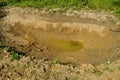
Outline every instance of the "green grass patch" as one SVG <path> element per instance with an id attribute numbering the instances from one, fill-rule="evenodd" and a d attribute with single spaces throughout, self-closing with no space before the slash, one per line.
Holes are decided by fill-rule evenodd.
<path id="1" fill-rule="evenodd" d="M 69 8 L 78 9 L 82 9 L 87 7 L 87 9 L 92 9 L 97 10 L 95 9 L 99 10 L 103 9 L 107 11 L 112 11 L 116 12 L 114 14 L 119 17 L 120 17 L 120 0 L 0 0 L 0 7 L 8 6 L 12 6 L 27 7 L 42 8 Z"/>
<path id="2" fill-rule="evenodd" d="M 14 51 L 12 51 L 10 52 L 11 56 L 11 60 L 10 58 L 11 61 L 15 60 L 19 60 L 21 56 L 17 53 Z"/>
<path id="3" fill-rule="evenodd" d="M 79 7 L 77 8 L 82 7 L 83 7 L 83 4 L 84 6 L 87 1 L 85 0 L 11 0 L 7 2 L 9 2 L 9 4 L 7 5 L 14 6 L 28 7 L 42 8 L 44 7 L 51 8 L 59 8 L 72 7 Z"/>
<path id="4" fill-rule="evenodd" d="M 120 72 L 120 66 L 117 67 Z"/>
<path id="5" fill-rule="evenodd" d="M 52 64 L 60 64 L 60 61 L 57 59 L 53 59 L 52 62 Z"/>
<path id="6" fill-rule="evenodd" d="M 112 2 L 114 1 L 112 0 L 89 0 L 88 4 L 89 8 L 96 9 L 101 9 L 112 10 L 114 8 Z"/>

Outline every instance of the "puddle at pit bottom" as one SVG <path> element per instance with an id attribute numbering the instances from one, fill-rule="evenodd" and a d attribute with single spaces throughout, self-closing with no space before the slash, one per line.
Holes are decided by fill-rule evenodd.
<path id="1" fill-rule="evenodd" d="M 65 51 L 75 51 L 79 50 L 83 48 L 83 44 L 81 42 L 77 41 L 73 41 L 69 40 L 71 41 L 65 40 L 49 40 L 48 43 L 49 45 L 50 43 L 50 47 L 54 48 L 53 49 Z"/>

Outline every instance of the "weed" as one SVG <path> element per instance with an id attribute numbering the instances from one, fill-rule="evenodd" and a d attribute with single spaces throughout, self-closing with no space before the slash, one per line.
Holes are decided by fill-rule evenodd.
<path id="1" fill-rule="evenodd" d="M 11 61 L 15 60 L 19 60 L 20 59 L 20 55 L 18 53 L 14 53 L 14 50 L 11 56 L 11 60 L 10 58 Z"/>
<path id="2" fill-rule="evenodd" d="M 94 69 L 93 73 L 98 74 L 96 75 L 100 75 L 104 73 L 102 72 L 98 69 Z"/>
<path id="3" fill-rule="evenodd" d="M 26 69 L 26 65 L 24 65 L 23 67 L 24 71 Z"/>
<path id="4" fill-rule="evenodd" d="M 13 64 L 9 64 L 9 67 L 10 69 L 14 69 L 15 67 Z"/>
<path id="5" fill-rule="evenodd" d="M 16 66 L 19 67 L 20 65 L 21 64 L 17 62 Z"/>
<path id="6" fill-rule="evenodd" d="M 78 78 L 74 77 L 70 80 L 78 80 Z"/>
<path id="7" fill-rule="evenodd" d="M 120 66 L 116 67 L 119 69 L 117 70 L 120 70 Z"/>
<path id="8" fill-rule="evenodd" d="M 54 80 L 60 80 L 61 78 L 62 73 L 60 72 L 56 72 L 53 74 Z M 67 79 L 66 78 L 66 80 L 67 80 Z"/>
<path id="9" fill-rule="evenodd" d="M 7 46 L 3 48 L 3 50 L 8 51 L 9 50 L 9 46 L 8 48 Z"/>
<path id="10" fill-rule="evenodd" d="M 61 62 L 57 59 L 53 59 L 52 64 L 59 64 Z"/>
<path id="11" fill-rule="evenodd" d="M 45 75 L 45 77 L 46 75 L 45 80 L 49 80 L 51 75 L 50 72 L 46 72 Z"/>
<path id="12" fill-rule="evenodd" d="M 105 71 L 106 70 L 108 70 L 109 72 L 110 68 L 109 67 L 111 63 L 110 62 L 109 60 L 108 62 L 104 64 Z"/>

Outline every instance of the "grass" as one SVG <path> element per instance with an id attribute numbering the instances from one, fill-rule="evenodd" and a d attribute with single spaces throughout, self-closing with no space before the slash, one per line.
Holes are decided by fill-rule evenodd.
<path id="1" fill-rule="evenodd" d="M 51 75 L 49 71 L 45 73 L 45 80 L 49 80 Z"/>
<path id="2" fill-rule="evenodd" d="M 74 77 L 70 80 L 78 80 L 78 78 Z"/>
<path id="3" fill-rule="evenodd" d="M 103 9 L 101 8 L 106 9 L 112 9 L 113 8 L 112 1 L 112 0 L 93 0 L 89 1 L 89 2 L 88 6 L 93 9 Z M 105 1 L 105 2 L 104 3 L 104 1 Z"/>
<path id="4" fill-rule="evenodd" d="M 60 64 L 60 61 L 57 59 L 53 59 L 52 62 L 52 64 Z"/>
<path id="5" fill-rule="evenodd" d="M 100 69 L 95 68 L 93 73 L 95 73 L 95 74 L 100 76 L 101 75 L 104 73 L 99 70 Z"/>
<path id="6" fill-rule="evenodd" d="M 116 16 L 120 17 L 120 0 L 0 0 L 0 7 L 8 6 L 12 6 L 27 7 L 42 8 L 71 8 L 78 9 L 82 9 L 87 7 L 87 9 L 92 9 L 97 10 L 95 9 L 99 10 L 103 9 L 109 11 L 113 11 Z"/>
<path id="7" fill-rule="evenodd" d="M 21 56 L 17 53 L 16 53 L 13 51 L 11 51 L 11 60 L 10 58 L 11 61 L 15 60 L 19 60 Z"/>
<path id="8" fill-rule="evenodd" d="M 8 0 L 0 0 L 0 7 L 2 7 L 7 6 L 8 2 Z"/>
<path id="9" fill-rule="evenodd" d="M 120 72 L 120 66 L 117 67 Z"/>
<path id="10" fill-rule="evenodd" d="M 22 57 L 20 56 L 24 56 L 26 54 L 15 50 L 14 48 L 10 47 L 4 45 L 2 40 L 0 38 L 0 53 L 5 51 L 6 52 L 10 53 L 10 57 L 11 55 L 10 59 L 11 61 L 18 60 Z"/>

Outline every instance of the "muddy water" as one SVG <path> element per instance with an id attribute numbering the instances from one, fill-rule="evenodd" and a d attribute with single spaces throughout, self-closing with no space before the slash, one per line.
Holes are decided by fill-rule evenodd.
<path id="1" fill-rule="evenodd" d="M 68 19 L 61 21 L 61 18 L 56 18 L 58 17 L 52 18 L 42 17 L 36 18 L 32 16 L 33 17 L 20 17 L 17 15 L 9 15 L 4 19 L 3 24 L 1 28 L 1 31 L 4 37 L 7 45 L 14 47 L 19 50 L 24 52 L 29 55 L 43 57 L 51 59 L 57 59 L 63 62 L 85 63 L 97 64 L 105 62 L 109 60 L 112 61 L 117 59 L 120 55 L 120 50 L 119 52 L 120 46 L 120 33 L 111 32 L 110 29 L 109 31 L 110 26 L 103 25 L 99 25 L 95 23 L 85 23 L 86 22 L 82 23 L 79 19 L 77 22 L 73 21 L 69 21 L 69 19 Z"/>
<path id="2" fill-rule="evenodd" d="M 65 40 L 67 41 L 63 40 L 50 40 L 49 39 L 48 44 L 50 44 L 50 48 L 51 46 L 52 48 L 64 51 L 76 51 L 82 49 L 83 47 L 82 43 L 81 43 L 78 41 L 73 41 Z"/>

